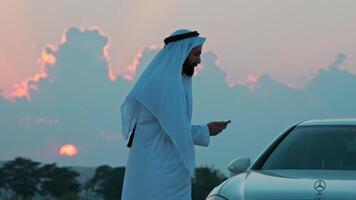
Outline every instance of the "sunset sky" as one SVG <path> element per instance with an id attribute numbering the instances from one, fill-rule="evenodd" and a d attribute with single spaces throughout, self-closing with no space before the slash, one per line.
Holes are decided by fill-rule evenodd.
<path id="1" fill-rule="evenodd" d="M 203 62 L 194 84 L 194 118 L 196 123 L 205 123 L 211 120 L 232 119 L 229 135 L 214 139 L 211 148 L 198 148 L 197 163 L 213 165 L 223 168 L 235 155 L 240 156 L 244 154 L 253 158 L 281 131 L 292 123 L 306 118 L 325 117 L 356 116 L 356 86 L 356 0 L 276 0 L 272 1 L 250 0 L 227 0 L 223 1 L 203 0 L 192 1 L 184 0 L 175 1 L 167 0 L 105 0 L 99 1 L 69 0 L 54 1 L 42 0 L 2 0 L 0 16 L 0 96 L 0 160 L 11 159 L 16 156 L 26 156 L 46 162 L 56 161 L 62 164 L 91 165 L 108 164 L 125 165 L 126 151 L 120 133 L 120 118 L 119 107 L 136 77 L 163 45 L 163 39 L 178 28 L 186 28 L 199 31 L 208 40 L 203 48 Z M 60 147 L 66 144 L 78 145 L 78 152 L 70 159 L 59 154 Z M 262 129 L 248 127 L 258 123 L 271 127 L 260 141 L 252 140 Z M 292 112 L 273 104 L 280 100 L 280 106 L 286 105 Z M 247 149 L 248 144 L 256 145 L 255 149 Z M 295 99 L 284 99 L 284 95 L 293 96 Z M 272 115 L 264 122 L 266 112 Z M 205 87 L 216 88 L 206 92 Z M 232 138 L 236 139 L 236 145 L 231 142 Z M 297 105 L 299 109 L 290 108 Z"/>

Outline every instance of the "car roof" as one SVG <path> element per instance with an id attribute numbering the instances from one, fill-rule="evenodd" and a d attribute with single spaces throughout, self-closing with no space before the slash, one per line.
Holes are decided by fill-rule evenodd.
<path id="1" fill-rule="evenodd" d="M 356 118 L 339 118 L 335 119 L 317 119 L 307 120 L 302 122 L 297 125 L 299 126 L 303 126 L 320 125 L 356 125 Z"/>

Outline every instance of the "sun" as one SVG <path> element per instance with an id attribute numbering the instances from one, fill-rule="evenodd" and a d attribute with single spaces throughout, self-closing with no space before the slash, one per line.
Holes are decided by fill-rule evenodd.
<path id="1" fill-rule="evenodd" d="M 59 150 L 59 154 L 62 156 L 67 156 L 69 157 L 76 156 L 78 152 L 78 148 L 75 145 L 71 144 L 64 144 L 66 145 L 62 145 Z"/>

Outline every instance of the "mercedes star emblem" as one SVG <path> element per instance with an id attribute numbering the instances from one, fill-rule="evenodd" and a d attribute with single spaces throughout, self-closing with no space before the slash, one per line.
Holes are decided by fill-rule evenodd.
<path id="1" fill-rule="evenodd" d="M 325 181 L 321 180 L 317 180 L 314 184 L 314 189 L 320 193 L 325 190 L 326 186 L 326 185 Z"/>

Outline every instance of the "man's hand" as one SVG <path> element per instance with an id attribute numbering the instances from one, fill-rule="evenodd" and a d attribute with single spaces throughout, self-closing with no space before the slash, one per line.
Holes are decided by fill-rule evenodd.
<path id="1" fill-rule="evenodd" d="M 227 124 L 223 121 L 219 121 L 217 122 L 211 122 L 207 124 L 209 129 L 210 133 L 211 136 L 215 136 L 222 132 L 227 126 Z"/>

